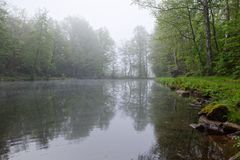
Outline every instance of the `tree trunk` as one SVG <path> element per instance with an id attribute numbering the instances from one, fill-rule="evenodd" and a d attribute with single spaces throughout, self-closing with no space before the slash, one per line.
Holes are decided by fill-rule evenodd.
<path id="1" fill-rule="evenodd" d="M 190 10 L 188 4 L 187 5 L 188 15 L 189 25 L 191 30 L 192 38 L 194 45 L 195 49 L 197 53 L 200 64 L 200 69 L 202 73 L 203 67 L 204 69 L 204 64 L 202 59 L 201 57 L 201 53 L 196 41 L 196 37 L 193 26 L 192 22 L 192 18 Z"/>
<path id="2" fill-rule="evenodd" d="M 37 72 L 38 72 L 38 62 L 40 54 L 41 47 L 42 43 L 43 27 L 43 22 L 41 22 L 40 27 L 40 33 L 38 39 L 38 44 L 36 53 L 33 65 L 31 76 L 32 80 L 34 80 Z"/>
<path id="3" fill-rule="evenodd" d="M 139 53 L 139 73 L 138 77 L 141 78 L 142 78 L 142 52 L 140 48 Z"/>
<path id="4" fill-rule="evenodd" d="M 229 0 L 226 0 L 226 18 L 228 22 L 230 19 L 230 13 Z"/>
<path id="5" fill-rule="evenodd" d="M 173 54 L 174 58 L 174 62 L 177 70 L 179 70 L 178 59 L 177 58 L 177 54 L 175 50 Z"/>
<path id="6" fill-rule="evenodd" d="M 227 25 L 228 25 L 229 20 L 230 22 L 230 13 L 229 0 L 225 0 L 225 4 L 226 2 L 225 6 L 226 4 L 225 13 L 225 14 Z M 225 32 L 225 36 L 224 48 L 224 52 L 227 52 L 227 48 L 225 46 L 227 46 L 227 42 L 228 44 L 227 39 L 229 38 L 229 34 L 228 30 L 226 31 Z"/>
<path id="7" fill-rule="evenodd" d="M 212 56 L 213 58 L 212 54 L 211 41 L 211 28 L 209 12 L 209 0 L 203 0 L 203 11 L 205 23 L 205 27 L 206 41 L 206 73 L 207 75 L 211 75 L 212 73 Z"/>
<path id="8" fill-rule="evenodd" d="M 236 0 L 236 6 L 235 4 L 236 8 L 236 12 L 235 15 L 236 13 L 235 17 L 236 21 L 238 19 L 240 6 L 240 0 Z"/>
<path id="9" fill-rule="evenodd" d="M 216 49 L 217 50 L 217 54 L 219 54 L 219 47 L 217 39 L 217 34 L 215 24 L 215 19 L 214 14 L 211 6 L 210 13 L 211 11 L 212 21 L 213 35 Z"/>

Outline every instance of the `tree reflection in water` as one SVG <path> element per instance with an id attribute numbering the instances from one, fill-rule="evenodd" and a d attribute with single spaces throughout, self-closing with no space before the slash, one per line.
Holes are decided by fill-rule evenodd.
<path id="1" fill-rule="evenodd" d="M 30 83 L 26 82 L 18 83 L 5 83 L 1 85 L 0 104 L 1 107 L 0 112 L 0 153 L 5 160 L 8 152 L 19 152 L 28 149 L 29 142 L 34 141 L 39 149 L 44 148 L 48 148 L 49 141 L 60 136 L 63 136 L 67 139 L 80 139 L 89 136 L 89 133 L 95 128 L 107 129 L 110 121 L 114 117 L 115 104 L 113 91 L 108 90 L 112 84 L 102 82 L 90 81 L 71 81 L 38 82 Z"/>
<path id="2" fill-rule="evenodd" d="M 143 80 L 139 80 L 137 81 L 124 81 L 126 82 L 122 85 L 121 92 L 121 98 L 120 109 L 123 110 L 126 115 L 130 117 L 134 120 L 134 126 L 135 130 L 139 131 L 143 131 L 150 122 L 149 111 L 150 107 L 148 101 L 148 96 L 150 91 L 149 88 L 152 82 L 150 81 Z"/>
<path id="3" fill-rule="evenodd" d="M 48 149 L 50 142 L 57 138 L 61 137 L 68 141 L 75 140 L 82 140 L 89 136 L 94 129 L 108 130 L 111 122 L 115 115 L 120 112 L 132 120 L 135 131 L 140 133 L 146 130 L 148 125 L 153 126 L 155 135 L 155 141 L 149 151 L 136 157 L 137 160 L 178 160 L 182 159 L 189 160 L 224 160 L 232 156 L 235 151 L 231 144 L 225 143 L 220 137 L 211 137 L 200 135 L 189 127 L 190 123 L 197 119 L 196 114 L 197 110 L 189 108 L 189 100 L 177 96 L 167 88 L 157 86 L 153 81 L 141 80 L 69 80 L 65 81 L 35 82 L 26 82 L 0 83 L 0 159 L 8 159 L 9 155 L 29 149 L 32 142 L 36 145 L 38 149 Z"/>
<path id="4" fill-rule="evenodd" d="M 157 87 L 153 85 L 151 95 L 151 99 L 150 103 L 151 107 L 150 114 L 151 119 L 154 126 L 157 143 L 153 145 L 149 152 L 138 156 L 138 160 L 181 160 L 179 159 L 188 160 L 227 160 L 237 152 L 236 148 L 233 147 L 233 143 L 223 137 L 211 136 L 205 136 L 200 134 L 188 126 L 195 120 L 197 120 L 197 111 L 189 107 L 189 100 L 176 96 L 174 92 L 169 92 L 168 89 L 161 87 Z"/>

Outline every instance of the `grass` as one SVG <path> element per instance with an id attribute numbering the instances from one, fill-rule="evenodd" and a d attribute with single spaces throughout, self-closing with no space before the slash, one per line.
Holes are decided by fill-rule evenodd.
<path id="1" fill-rule="evenodd" d="M 226 105 L 230 111 L 229 116 L 228 115 L 229 120 L 236 123 L 240 123 L 240 80 L 238 80 L 228 77 L 179 77 L 177 78 L 157 78 L 157 82 L 170 87 L 174 87 L 178 89 L 188 90 L 192 91 L 196 91 L 202 95 L 202 96 L 211 97 L 212 103 Z"/>

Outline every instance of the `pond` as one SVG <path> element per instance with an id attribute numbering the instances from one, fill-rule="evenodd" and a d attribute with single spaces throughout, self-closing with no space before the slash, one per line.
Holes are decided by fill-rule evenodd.
<path id="1" fill-rule="evenodd" d="M 189 106 L 189 100 L 178 96 L 167 88 L 159 85 L 151 80 L 58 80 L 54 81 L 20 82 L 0 82 L 0 160 L 91 160 L 177 160 L 181 159 L 198 160 L 224 160 L 230 157 L 234 152 L 228 141 L 221 137 L 208 136 L 200 134 L 189 127 L 189 125 L 197 120 L 197 114 L 198 110 Z"/>

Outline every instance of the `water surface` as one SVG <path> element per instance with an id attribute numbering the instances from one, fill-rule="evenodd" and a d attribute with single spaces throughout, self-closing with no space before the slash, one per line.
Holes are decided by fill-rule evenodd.
<path id="1" fill-rule="evenodd" d="M 197 110 L 189 107 L 189 100 L 179 97 L 168 89 L 160 86 L 149 80 L 66 80 L 62 81 L 17 82 L 0 82 L 0 159 L 7 160 L 103 160 L 176 160 L 183 159 L 196 160 L 200 159 L 209 160 L 224 160 L 230 157 L 234 152 L 227 150 L 228 146 L 223 139 L 218 137 L 210 137 L 199 134 L 190 128 L 189 124 L 196 121 Z"/>

